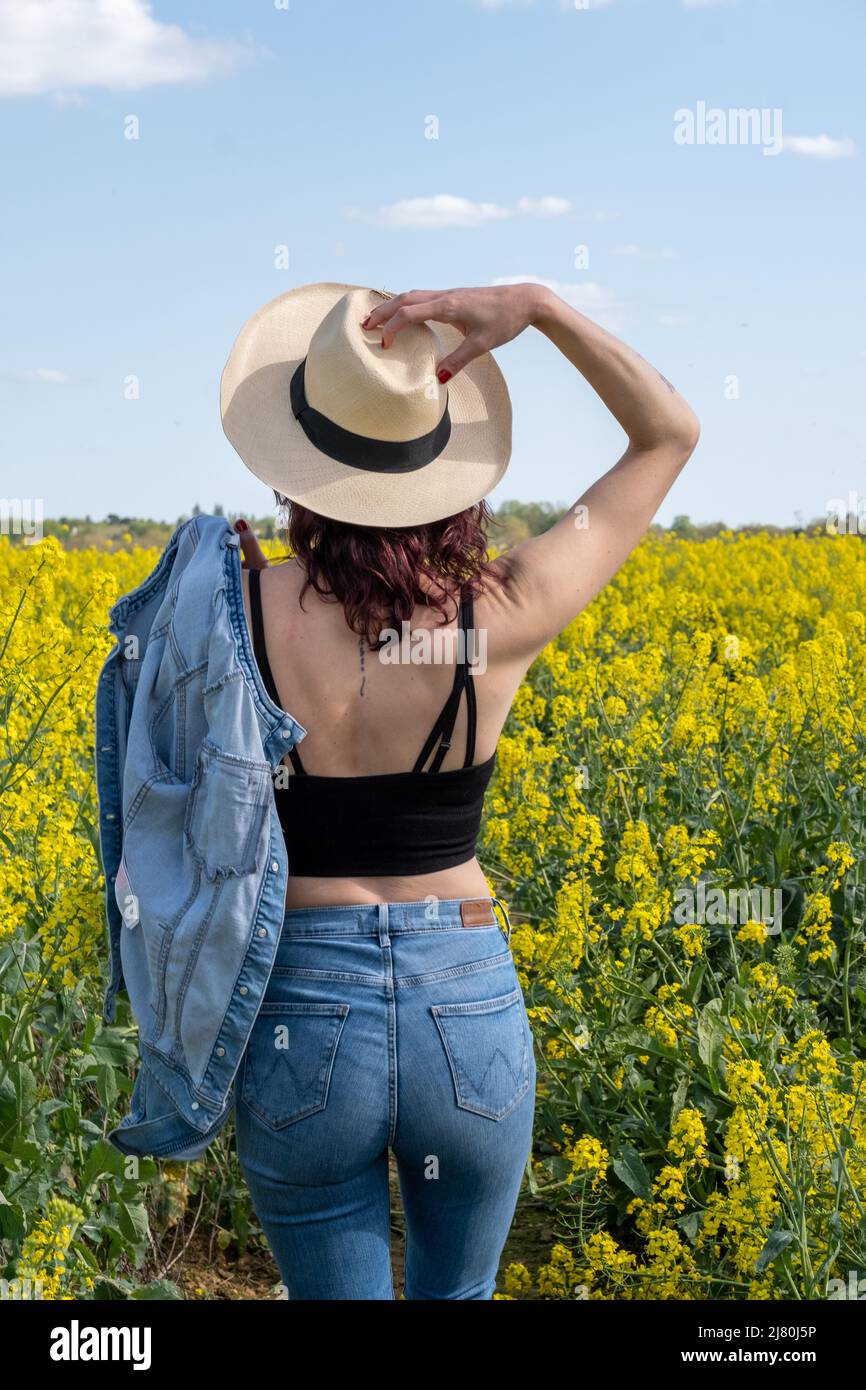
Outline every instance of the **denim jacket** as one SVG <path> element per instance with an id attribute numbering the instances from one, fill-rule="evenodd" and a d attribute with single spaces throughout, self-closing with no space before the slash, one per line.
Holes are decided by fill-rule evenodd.
<path id="1" fill-rule="evenodd" d="M 103 1018 L 113 1021 L 117 989 L 125 988 L 138 1025 L 140 1059 L 129 1112 L 108 1137 L 126 1154 L 198 1158 L 232 1113 L 234 1080 L 270 976 L 282 926 L 288 862 L 273 793 L 273 771 L 306 730 L 271 701 L 257 670 L 244 611 L 238 538 L 224 518 L 202 514 L 177 527 L 150 577 L 111 607 L 109 628 L 118 641 L 101 668 L 95 702 L 96 763 L 100 837 L 110 958 Z"/>

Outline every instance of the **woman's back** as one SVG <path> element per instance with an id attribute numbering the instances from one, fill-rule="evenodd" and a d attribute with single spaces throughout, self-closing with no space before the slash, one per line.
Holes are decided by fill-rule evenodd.
<path id="1" fill-rule="evenodd" d="M 309 732 L 299 747 L 308 772 L 333 777 L 409 771 L 452 688 L 457 637 L 457 586 L 448 623 L 430 607 L 418 605 L 411 619 L 409 637 L 398 652 L 396 638 L 378 653 L 347 626 L 342 605 L 308 589 L 301 608 L 299 597 L 305 574 L 300 565 L 291 561 L 261 570 L 261 596 L 268 656 L 276 686 L 289 711 Z M 475 762 L 493 754 L 499 734 L 523 672 L 517 660 L 501 661 L 495 638 L 502 607 L 492 586 L 474 601 L 474 634 L 467 651 L 475 673 L 478 713 Z M 466 737 L 466 700 L 460 702 L 452 744 L 442 763 L 443 770 L 461 767 Z M 249 572 L 244 570 L 244 590 L 248 621 L 252 623 L 249 601 Z M 406 656 L 414 648 L 417 659 L 410 664 Z"/>
<path id="2" fill-rule="evenodd" d="M 281 705 L 309 731 L 299 746 L 303 772 L 311 778 L 362 778 L 411 773 L 454 690 L 458 663 L 464 655 L 472 667 L 477 718 L 472 764 L 476 768 L 491 759 L 503 724 L 529 659 L 509 650 L 510 643 L 497 640 L 508 620 L 498 585 L 490 582 L 474 601 L 472 626 L 463 639 L 458 633 L 456 585 L 447 623 L 434 608 L 417 605 L 406 633 L 395 629 L 385 648 L 378 652 L 348 627 L 342 605 L 308 589 L 299 603 L 306 572 L 298 562 L 289 561 L 258 572 L 266 660 Z M 489 889 L 476 858 L 432 873 L 327 875 L 300 873 L 291 868 L 291 845 L 287 906 L 342 902 L 487 896 Z M 457 700 L 455 723 L 438 770 L 418 774 L 412 800 L 422 810 L 429 794 L 431 815 L 440 791 L 427 780 L 463 769 L 470 732 L 470 704 L 465 691 Z M 331 803 L 337 839 L 350 795 L 358 789 L 337 782 L 317 788 L 317 807 Z M 370 785 L 371 807 L 393 800 L 393 784 Z M 250 631 L 255 630 L 248 571 L 244 571 L 244 597 Z M 286 757 L 286 785 L 299 774 Z M 433 764 L 434 747 L 424 766 Z"/>

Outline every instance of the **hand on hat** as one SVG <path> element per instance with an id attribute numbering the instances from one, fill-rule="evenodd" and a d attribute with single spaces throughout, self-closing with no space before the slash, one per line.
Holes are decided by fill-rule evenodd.
<path id="1" fill-rule="evenodd" d="M 365 330 L 381 329 L 382 347 L 387 349 L 401 329 L 410 324 L 431 320 L 451 324 L 464 334 L 464 342 L 437 366 L 437 378 L 444 384 L 475 358 L 513 339 L 536 319 L 539 313 L 544 287 L 530 282 L 513 285 L 442 290 L 414 290 L 399 294 L 378 305 L 361 324 Z"/>
<path id="2" fill-rule="evenodd" d="M 234 528 L 240 539 L 240 546 L 242 554 L 242 568 L 260 570 L 269 566 L 269 561 L 262 550 L 253 530 L 245 520 L 241 518 L 235 522 Z"/>

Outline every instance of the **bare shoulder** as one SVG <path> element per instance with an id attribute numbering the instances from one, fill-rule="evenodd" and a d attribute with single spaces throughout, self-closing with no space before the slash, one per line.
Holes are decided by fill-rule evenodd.
<path id="1" fill-rule="evenodd" d="M 304 580 L 305 576 L 301 566 L 292 556 L 284 560 L 272 561 L 261 572 L 261 588 L 263 596 L 263 602 L 267 602 L 269 596 L 274 596 L 275 601 L 282 602 L 290 596 L 297 596 Z"/>

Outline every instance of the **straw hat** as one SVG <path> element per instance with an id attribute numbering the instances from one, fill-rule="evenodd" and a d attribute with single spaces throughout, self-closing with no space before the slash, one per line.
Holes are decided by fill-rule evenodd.
<path id="1" fill-rule="evenodd" d="M 221 376 L 220 408 L 224 431 L 246 466 L 263 481 L 287 497 L 322 515 L 357 524 L 384 527 L 412 526 L 450 516 L 479 501 L 494 488 L 506 471 L 511 449 L 511 404 L 505 380 L 490 353 L 474 359 L 444 387 L 436 378 L 437 364 L 462 342 L 462 334 L 452 325 L 420 323 L 404 327 L 386 350 L 381 347 L 381 330 L 362 330 L 361 321 L 391 294 L 364 287 L 335 283 L 318 283 L 295 288 L 266 303 L 242 327 Z"/>

